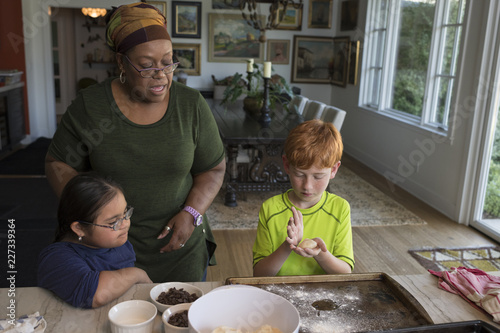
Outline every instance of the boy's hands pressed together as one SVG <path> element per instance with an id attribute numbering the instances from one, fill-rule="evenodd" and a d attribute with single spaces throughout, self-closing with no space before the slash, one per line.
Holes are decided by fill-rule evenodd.
<path id="1" fill-rule="evenodd" d="M 294 250 L 302 240 L 303 234 L 303 217 L 301 212 L 296 210 L 296 208 L 292 206 L 291 209 L 293 214 L 288 223 L 287 230 L 287 236 L 286 240 L 290 245 L 290 249 Z"/>
<path id="2" fill-rule="evenodd" d="M 294 252 L 304 257 L 315 257 L 321 252 L 326 252 L 327 250 L 325 242 L 320 238 L 313 238 L 313 239 L 317 244 L 318 245 L 314 248 L 304 248 L 299 246 L 293 249 Z"/>

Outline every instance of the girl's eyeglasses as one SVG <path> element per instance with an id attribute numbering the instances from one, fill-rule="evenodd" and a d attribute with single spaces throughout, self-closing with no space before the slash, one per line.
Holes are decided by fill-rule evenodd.
<path id="1" fill-rule="evenodd" d="M 131 217 L 133 213 L 134 208 L 130 206 L 128 206 L 127 205 L 125 214 L 122 218 L 118 218 L 116 221 L 109 225 L 102 225 L 84 221 L 79 220 L 76 222 L 102 227 L 113 229 L 114 231 L 118 231 L 121 227 L 123 223 L 124 220 L 129 220 Z"/>

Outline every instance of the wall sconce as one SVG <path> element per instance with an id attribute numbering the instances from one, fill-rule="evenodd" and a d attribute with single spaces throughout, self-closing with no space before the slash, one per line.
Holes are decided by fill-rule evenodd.
<path id="1" fill-rule="evenodd" d="M 242 12 L 242 15 L 249 25 L 261 32 L 259 40 L 263 44 L 266 40 L 265 31 L 276 29 L 284 18 L 286 12 L 287 6 L 291 6 L 296 9 L 302 8 L 303 4 L 303 0 L 296 0 L 298 1 L 290 0 L 240 0 L 240 8 Z M 257 3 L 270 3 L 269 14 L 267 18 L 267 22 L 265 25 L 258 17 Z M 278 17 L 278 10 L 281 11 Z"/>
<path id="2" fill-rule="evenodd" d="M 93 18 L 96 18 L 100 16 L 105 16 L 107 12 L 107 10 L 103 8 L 82 8 L 82 13 L 87 16 L 89 16 Z"/>

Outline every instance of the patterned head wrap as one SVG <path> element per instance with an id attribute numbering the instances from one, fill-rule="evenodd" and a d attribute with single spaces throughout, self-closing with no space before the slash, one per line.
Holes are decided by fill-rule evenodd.
<path id="1" fill-rule="evenodd" d="M 124 53 L 133 47 L 139 44 L 154 40 L 162 39 L 171 40 L 166 28 L 166 19 L 162 13 L 156 8 L 150 5 L 143 3 L 134 3 L 120 6 L 111 13 L 107 23 L 106 36 L 107 43 L 113 51 L 120 53 Z"/>

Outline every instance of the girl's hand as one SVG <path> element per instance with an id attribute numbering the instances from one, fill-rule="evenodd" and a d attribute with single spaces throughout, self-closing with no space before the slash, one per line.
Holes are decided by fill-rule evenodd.
<path id="1" fill-rule="evenodd" d="M 291 209 L 293 214 L 288 223 L 287 230 L 287 236 L 286 240 L 289 244 L 291 249 L 294 250 L 298 245 L 301 241 L 303 236 L 303 217 L 301 212 L 296 210 L 296 208 L 292 206 Z"/>

